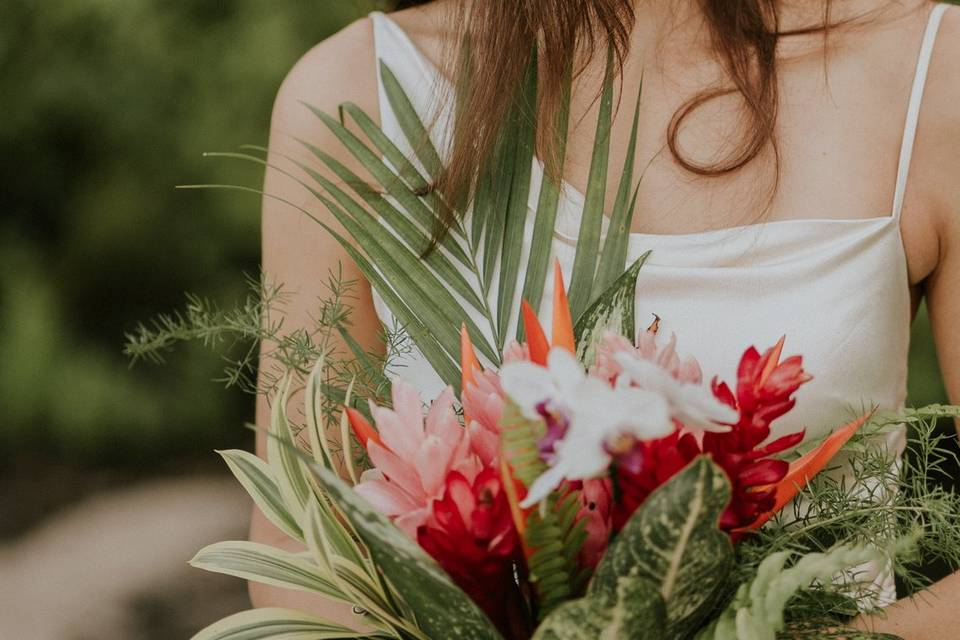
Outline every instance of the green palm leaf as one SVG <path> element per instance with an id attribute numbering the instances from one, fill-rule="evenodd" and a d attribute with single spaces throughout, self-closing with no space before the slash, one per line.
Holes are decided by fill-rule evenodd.
<path id="1" fill-rule="evenodd" d="M 525 78 L 524 87 L 511 116 L 512 125 L 510 134 L 515 140 L 513 147 L 513 156 L 503 169 L 509 170 L 510 190 L 505 209 L 499 278 L 497 311 L 498 347 L 502 350 L 514 306 L 513 299 L 517 288 L 522 244 L 520 240 L 524 233 L 527 216 L 536 132 L 537 89 L 536 56 L 534 56 Z"/>
<path id="2" fill-rule="evenodd" d="M 639 122 L 640 105 L 642 94 L 642 80 L 641 87 L 637 97 L 628 149 L 615 203 L 613 208 L 593 289 L 594 294 L 607 289 L 622 272 L 625 266 L 633 217 L 639 185 L 633 186 L 633 176 L 635 164 Z"/>
<path id="3" fill-rule="evenodd" d="M 560 187 L 544 170 L 539 195 L 522 297 L 539 313 L 542 300 L 545 282 L 549 272 L 551 251 L 558 207 L 560 199 Z M 569 121 L 572 76 L 569 72 L 565 79 L 562 105 L 557 118 L 556 142 L 559 161 L 558 173 L 562 174 L 566 151 L 567 132 Z M 523 324 L 518 322 L 517 340 L 523 340 Z"/>
<path id="4" fill-rule="evenodd" d="M 605 204 L 605 195 L 608 170 L 613 101 L 614 67 L 612 49 L 608 54 L 608 58 L 600 104 L 593 153 L 578 238 L 577 246 L 569 290 L 569 298 L 572 315 L 576 321 L 586 308 L 592 295 L 594 279 L 596 274 Z"/>
<path id="5" fill-rule="evenodd" d="M 388 65 L 381 61 L 379 66 L 381 83 L 391 107 L 408 141 L 411 145 L 415 153 L 433 181 L 437 180 L 442 170 L 443 164 L 439 154 L 430 137 L 427 129 L 399 81 Z"/>

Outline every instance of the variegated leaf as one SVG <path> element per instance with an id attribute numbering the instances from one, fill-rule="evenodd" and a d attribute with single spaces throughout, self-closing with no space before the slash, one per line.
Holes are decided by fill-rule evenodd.
<path id="1" fill-rule="evenodd" d="M 302 539 L 302 533 L 296 519 L 287 508 L 272 469 L 261 459 L 251 453 L 241 450 L 217 451 L 223 457 L 231 471 L 253 500 L 262 513 L 277 527 L 295 539 Z"/>
<path id="2" fill-rule="evenodd" d="M 190 563 L 193 567 L 274 586 L 311 592 L 344 602 L 350 602 L 336 584 L 332 575 L 324 575 L 324 569 L 296 554 L 265 545 L 244 541 L 233 541 L 213 544 L 199 551 Z"/>
<path id="3" fill-rule="evenodd" d="M 602 593 L 569 602 L 556 609 L 537 629 L 532 640 L 631 640 L 637 638 L 661 638 L 659 634 L 664 626 L 666 617 L 664 603 L 655 585 L 645 580 L 632 579 L 620 581 L 612 598 Z"/>
<path id="4" fill-rule="evenodd" d="M 217 622 L 193 636 L 192 640 L 347 640 L 366 638 L 388 638 L 383 635 L 372 635 L 368 632 L 358 632 L 329 621 L 297 611 L 277 608 L 261 608 L 235 614 Z"/>
<path id="5" fill-rule="evenodd" d="M 648 251 L 639 258 L 619 277 L 608 287 L 577 321 L 574 331 L 578 357 L 586 366 L 590 366 L 596 358 L 596 348 L 605 332 L 610 331 L 629 338 L 632 342 L 635 338 L 635 310 L 636 288 L 640 270 L 650 254 Z"/>
<path id="6" fill-rule="evenodd" d="M 501 636 L 492 623 L 470 598 L 458 588 L 440 566 L 416 544 L 329 470 L 313 465 L 313 469 L 318 481 L 352 524 L 367 546 L 381 571 L 416 614 L 419 627 L 428 638 L 456 638 L 464 640 L 500 640 Z"/>
<path id="7" fill-rule="evenodd" d="M 733 561 L 733 548 L 729 537 L 718 528 L 719 517 L 730 501 L 731 489 L 725 473 L 707 457 L 701 456 L 651 494 L 627 523 L 600 563 L 588 589 L 588 595 L 616 597 L 618 586 L 624 581 L 643 580 L 654 584 L 666 604 L 666 620 L 661 639 L 685 638 L 697 629 L 722 596 Z"/>

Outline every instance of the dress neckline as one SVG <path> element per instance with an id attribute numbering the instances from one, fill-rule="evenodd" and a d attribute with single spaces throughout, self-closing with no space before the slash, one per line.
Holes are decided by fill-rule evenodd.
<path id="1" fill-rule="evenodd" d="M 814 228 L 841 227 L 847 229 L 863 229 L 865 233 L 878 228 L 892 227 L 900 234 L 898 205 L 902 200 L 902 188 L 900 183 L 904 182 L 909 165 L 922 91 L 933 43 L 943 12 L 948 5 L 936 4 L 931 13 L 921 47 L 905 128 L 903 143 L 901 147 L 893 211 L 885 214 L 860 218 L 841 218 L 811 217 L 764 220 L 752 223 L 697 231 L 676 233 L 651 233 L 636 231 L 628 232 L 631 244 L 637 241 L 663 241 L 707 238 L 747 231 L 755 227 L 766 229 L 784 229 L 807 226 Z M 437 66 L 419 47 L 400 24 L 387 14 L 379 11 L 371 14 L 374 19 L 380 19 L 394 34 L 413 57 L 426 76 L 442 87 L 444 93 L 452 91 L 452 84 Z M 560 177 L 561 198 L 575 211 L 571 211 L 578 221 L 582 216 L 586 198 L 583 192 L 567 180 Z M 535 155 L 533 167 L 540 183 L 545 177 L 543 162 Z M 603 215 L 604 229 L 610 223 L 610 217 Z M 901 252 L 907 255 L 901 241 Z"/>

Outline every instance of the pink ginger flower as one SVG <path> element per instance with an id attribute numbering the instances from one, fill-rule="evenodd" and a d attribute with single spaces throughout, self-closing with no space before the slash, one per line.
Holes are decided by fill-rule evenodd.
<path id="1" fill-rule="evenodd" d="M 471 446 L 485 466 L 491 466 L 498 458 L 499 446 L 500 422 L 505 402 L 499 376 L 490 370 L 475 373 L 475 382 L 467 382 L 462 395 L 462 406 L 470 421 L 467 427 L 470 433 Z"/>
<path id="2" fill-rule="evenodd" d="M 522 344 L 515 340 L 511 340 L 504 349 L 503 356 L 503 363 L 506 364 L 512 362 L 527 360 L 530 360 L 530 351 L 528 342 Z"/>
<path id="3" fill-rule="evenodd" d="M 372 439 L 366 442 L 368 455 L 375 468 L 365 472 L 355 490 L 382 513 L 394 520 L 395 524 L 415 540 L 417 529 L 428 519 L 433 501 L 441 498 L 446 486 L 445 481 L 450 472 L 457 471 L 471 483 L 482 468 L 480 459 L 472 452 L 470 433 L 461 426 L 453 407 L 454 395 L 450 386 L 433 402 L 424 420 L 422 407 L 416 388 L 398 378 L 392 384 L 393 409 L 379 407 L 371 402 L 370 407 L 382 444 Z"/>
<path id="4" fill-rule="evenodd" d="M 669 342 L 663 346 L 657 346 L 657 331 L 649 329 L 640 335 L 637 346 L 633 346 L 627 338 L 612 332 L 605 333 L 598 346 L 596 361 L 591 370 L 591 374 L 612 383 L 622 372 L 623 368 L 616 356 L 620 353 L 632 353 L 661 367 L 678 381 L 699 385 L 702 381 L 702 370 L 697 360 L 692 357 L 681 359 L 676 350 L 677 337 L 672 333 Z"/>

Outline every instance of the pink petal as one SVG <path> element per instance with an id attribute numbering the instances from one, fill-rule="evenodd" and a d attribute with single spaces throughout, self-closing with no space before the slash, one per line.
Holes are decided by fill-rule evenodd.
<path id="1" fill-rule="evenodd" d="M 397 517 L 393 523 L 412 539 L 417 541 L 417 530 L 421 525 L 425 524 L 429 518 L 430 511 L 426 506 Z"/>
<path id="2" fill-rule="evenodd" d="M 368 454 L 372 463 L 392 482 L 397 484 L 415 500 L 422 504 L 427 500 L 419 474 L 413 466 L 396 455 L 373 442 L 368 445 Z"/>
<path id="3" fill-rule="evenodd" d="M 404 460 L 412 460 L 423 439 L 422 421 L 412 423 L 402 420 L 399 414 L 389 409 L 378 407 L 374 407 L 371 412 L 384 445 L 389 448 Z"/>
<path id="4" fill-rule="evenodd" d="M 411 429 L 415 427 L 421 434 L 423 430 L 423 406 L 416 388 L 401 378 L 394 378 L 392 385 L 393 409 L 398 416 L 401 422 Z"/>
<path id="5" fill-rule="evenodd" d="M 355 486 L 356 492 L 371 504 L 374 508 L 385 516 L 392 517 L 403 515 L 423 507 L 418 504 L 396 484 L 385 480 L 375 480 L 373 481 L 363 482 Z"/>
<path id="6" fill-rule="evenodd" d="M 426 434 L 438 437 L 452 447 L 457 442 L 463 431 L 453 407 L 454 397 L 452 389 L 448 386 L 432 404 L 426 418 Z"/>
<path id="7" fill-rule="evenodd" d="M 499 437 L 483 425 L 475 420 L 471 422 L 469 429 L 471 451 L 476 454 L 485 466 L 490 466 L 498 456 L 499 452 Z"/>
<path id="8" fill-rule="evenodd" d="M 426 495 L 430 498 L 439 498 L 442 493 L 445 479 L 452 462 L 453 449 L 445 442 L 436 436 L 428 435 L 418 452 L 414 462 L 416 468 L 420 474 L 420 480 Z"/>
<path id="9" fill-rule="evenodd" d="M 471 521 L 471 515 L 476 507 L 476 499 L 471 484 L 465 477 L 458 473 L 454 472 L 448 476 L 446 484 L 446 498 L 452 501 L 456 507 L 462 521 L 466 523 Z"/>

